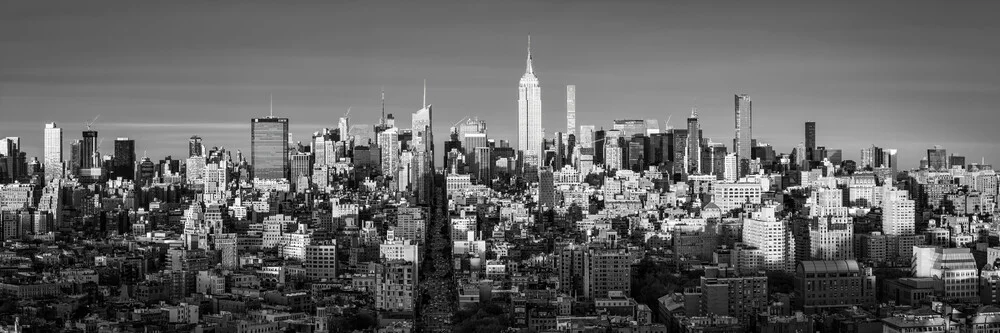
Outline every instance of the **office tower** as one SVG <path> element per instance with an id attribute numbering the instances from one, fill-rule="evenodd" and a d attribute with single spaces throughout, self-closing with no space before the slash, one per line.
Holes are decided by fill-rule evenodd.
<path id="1" fill-rule="evenodd" d="M 380 149 L 382 174 L 386 177 L 392 178 L 392 184 L 396 184 L 396 177 L 399 167 L 400 143 L 398 139 L 398 129 L 394 127 L 390 127 L 377 135 L 379 139 L 378 144 Z"/>
<path id="2" fill-rule="evenodd" d="M 291 159 L 290 164 L 290 169 L 291 175 L 290 179 L 294 184 L 300 177 L 304 177 L 308 178 L 311 177 L 311 173 L 313 168 L 313 157 L 311 153 L 304 152 L 300 152 L 290 156 Z"/>
<path id="3" fill-rule="evenodd" d="M 815 195 L 822 196 L 818 193 L 828 193 L 837 194 L 830 197 L 833 204 L 823 204 L 811 206 L 810 214 L 808 238 L 811 260 L 839 260 L 854 259 L 853 242 L 853 222 L 848 209 L 842 206 L 843 195 L 840 189 L 833 190 L 821 189 Z"/>
<path id="4" fill-rule="evenodd" d="M 794 157 L 794 164 L 798 170 L 802 170 L 804 171 L 809 170 L 809 165 L 806 151 L 806 147 L 804 143 L 800 142 L 794 149 L 793 153 Z"/>
<path id="5" fill-rule="evenodd" d="M 114 179 L 121 178 L 127 180 L 134 180 L 135 176 L 135 165 L 136 161 L 135 146 L 135 141 L 125 137 L 120 137 L 115 140 L 114 145 L 114 151 L 113 168 L 111 176 Z"/>
<path id="6" fill-rule="evenodd" d="M 78 177 L 80 168 L 82 168 L 83 158 L 82 145 L 83 147 L 83 141 L 78 139 L 70 143 L 71 153 L 71 159 L 70 164 L 68 168 L 69 173 Z"/>
<path id="7" fill-rule="evenodd" d="M 842 163 L 843 159 L 842 154 L 842 149 L 831 149 L 827 148 L 826 151 L 826 157 L 833 165 L 838 166 Z M 895 154 L 892 155 L 895 156 Z"/>
<path id="8" fill-rule="evenodd" d="M 46 183 L 54 179 L 59 179 L 63 177 L 62 133 L 62 129 L 57 127 L 55 123 L 49 123 L 45 125 L 44 134 L 44 159 L 45 177 Z"/>
<path id="9" fill-rule="evenodd" d="M 595 139 L 594 135 L 595 133 L 595 125 L 581 125 L 579 133 L 577 137 L 577 146 L 584 148 L 590 148 L 594 147 L 594 143 Z"/>
<path id="10" fill-rule="evenodd" d="M 473 177 L 477 180 L 477 184 L 489 186 L 491 185 L 493 174 L 493 166 L 492 149 L 487 146 L 482 146 L 474 148 L 473 159 L 471 161 L 475 167 L 472 171 Z"/>
<path id="11" fill-rule="evenodd" d="M 870 168 L 874 169 L 883 166 L 885 162 L 883 149 L 873 145 L 872 147 L 862 149 L 861 152 L 860 164 L 858 166 L 859 169 Z"/>
<path id="12" fill-rule="evenodd" d="M 225 203 L 228 198 L 228 191 L 227 187 L 228 181 L 228 169 L 224 160 L 224 162 L 207 164 L 203 170 L 203 174 L 202 181 L 204 185 L 203 192 L 203 201 L 213 203 Z M 140 172 L 140 179 L 148 176 Z M 144 162 L 149 160 L 144 158 Z"/>
<path id="13" fill-rule="evenodd" d="M 523 151 L 525 155 L 534 155 L 540 162 L 543 152 L 542 113 L 541 94 L 539 85 L 539 81 L 534 72 L 532 65 L 532 59 L 530 47 L 530 35 L 528 38 L 528 53 L 526 63 L 526 70 L 519 83 L 518 96 L 518 150 Z"/>
<path id="14" fill-rule="evenodd" d="M 100 168 L 98 146 L 99 145 L 98 138 L 98 131 L 88 130 L 83 132 L 83 140 L 81 148 L 81 168 L 85 169 L 96 168 Z"/>
<path id="15" fill-rule="evenodd" d="M 913 235 L 915 231 L 915 202 L 909 198 L 909 193 L 905 191 L 892 188 L 883 192 L 882 202 L 883 206 L 882 223 L 882 232 L 887 235 L 896 235 L 900 236 Z"/>
<path id="16" fill-rule="evenodd" d="M 603 157 L 605 168 L 607 170 L 623 170 L 623 148 L 619 145 L 619 141 L 616 138 L 612 140 L 606 140 L 603 151 L 604 156 Z"/>
<path id="17" fill-rule="evenodd" d="M 688 132 L 687 129 L 671 129 L 670 133 L 672 136 L 672 149 L 673 155 L 671 160 L 672 162 L 672 173 L 677 174 L 687 174 L 685 161 L 686 157 Z"/>
<path id="18" fill-rule="evenodd" d="M 751 217 L 744 219 L 743 238 L 745 244 L 758 248 L 762 254 L 762 265 L 767 270 L 785 270 L 786 266 L 786 250 L 787 224 L 776 217 L 776 205 L 766 205 L 761 207 L 758 211 L 753 212 Z"/>
<path id="19" fill-rule="evenodd" d="M 794 309 L 801 309 L 807 314 L 825 313 L 855 307 L 874 305 L 876 301 L 876 279 L 871 268 L 863 267 L 855 260 L 831 260 L 829 261 L 803 261 L 796 265 L 794 284 L 797 296 L 794 300 Z M 816 286 L 834 286 L 836 292 L 830 292 L 825 288 Z"/>
<path id="20" fill-rule="evenodd" d="M 271 180 L 288 179 L 289 171 L 288 146 L 286 142 L 289 130 L 288 118 L 280 118 L 269 116 L 264 118 L 252 118 L 251 123 L 251 165 L 253 169 L 253 178 L 265 180 Z"/>
<path id="21" fill-rule="evenodd" d="M 702 139 L 700 126 L 698 123 L 697 109 L 692 109 L 691 115 L 687 120 L 687 131 L 688 133 L 685 151 L 685 158 L 684 162 L 685 166 L 685 172 L 691 174 L 702 174 L 701 165 L 701 141 Z"/>
<path id="22" fill-rule="evenodd" d="M 892 173 L 894 179 L 898 171 L 898 158 L 897 149 L 883 149 L 883 161 L 885 162 L 886 166 L 890 168 Z"/>
<path id="23" fill-rule="evenodd" d="M 650 118 L 651 119 L 645 119 L 645 124 L 646 130 L 645 134 L 648 136 L 661 133 L 658 120 Z"/>
<path id="24" fill-rule="evenodd" d="M 737 155 L 740 165 L 740 175 L 742 176 L 746 174 L 748 170 L 748 162 L 751 158 L 752 141 L 752 102 L 747 94 L 735 95 L 735 132 L 734 151 Z"/>
<path id="25" fill-rule="evenodd" d="M 416 202 L 423 205 L 431 203 L 431 195 L 433 192 L 434 158 L 432 120 L 432 106 L 426 103 L 426 84 L 425 82 L 423 102 L 422 108 L 412 115 L 411 126 L 413 133 L 413 137 L 412 150 L 413 154 L 412 163 L 412 178 L 413 184 L 412 189 L 416 198 Z"/>
<path id="26" fill-rule="evenodd" d="M 338 131 L 339 141 L 350 141 L 349 135 L 350 125 L 349 117 L 345 115 L 344 117 L 340 117 L 338 123 Z M 350 111 L 348 109 L 348 114 Z"/>
<path id="27" fill-rule="evenodd" d="M 205 148 L 202 142 L 202 138 L 196 135 L 191 137 L 190 137 L 188 146 L 189 148 L 189 157 L 201 156 L 205 156 Z"/>
<path id="28" fill-rule="evenodd" d="M 593 131 L 594 135 L 594 139 L 591 143 L 594 150 L 594 154 L 593 163 L 596 165 L 605 165 L 605 157 L 606 135 L 606 131 L 602 130 Z"/>
<path id="29" fill-rule="evenodd" d="M 576 108 L 575 97 L 576 85 L 567 85 L 567 91 L 566 89 L 567 99 L 567 134 L 572 135 L 576 134 Z"/>
<path id="30" fill-rule="evenodd" d="M 646 132 L 646 125 L 644 120 L 638 119 L 615 119 L 614 122 L 613 129 L 621 132 L 621 136 L 626 138 L 630 138 L 635 135 L 644 135 Z"/>
<path id="31" fill-rule="evenodd" d="M 953 167 L 957 166 L 963 169 L 965 168 L 965 160 L 966 160 L 964 156 L 958 156 L 953 154 L 949 156 L 948 161 L 948 166 Z"/>
<path id="32" fill-rule="evenodd" d="M 805 151 L 806 155 L 805 157 L 807 161 L 818 161 L 822 159 L 815 154 L 816 148 L 815 136 L 816 136 L 816 122 L 805 122 Z"/>
<path id="33" fill-rule="evenodd" d="M 947 150 L 937 144 L 933 147 L 927 150 L 928 169 L 933 170 L 946 170 L 949 168 L 948 161 Z"/>

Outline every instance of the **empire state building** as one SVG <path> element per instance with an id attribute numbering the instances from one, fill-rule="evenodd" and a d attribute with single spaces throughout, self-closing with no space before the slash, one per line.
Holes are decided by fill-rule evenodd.
<path id="1" fill-rule="evenodd" d="M 543 146 L 542 117 L 541 108 L 542 110 L 539 82 L 538 78 L 534 75 L 530 46 L 530 34 L 528 40 L 528 53 L 526 63 L 526 70 L 519 83 L 518 96 L 518 149 L 524 152 L 525 156 L 531 155 L 535 157 L 535 165 L 538 165 L 538 161 L 541 159 Z"/>

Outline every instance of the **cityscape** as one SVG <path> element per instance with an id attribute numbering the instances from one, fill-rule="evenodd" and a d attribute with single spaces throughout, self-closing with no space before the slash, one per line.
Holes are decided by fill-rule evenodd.
<path id="1" fill-rule="evenodd" d="M 24 97 L 30 71 L 0 70 L 0 301 L 0 332 L 196 332 L 203 333 L 464 332 L 771 333 L 804 332 L 871 333 L 1000 333 L 1000 223 L 997 219 L 1000 175 L 994 170 L 995 142 L 956 145 L 947 122 L 932 124 L 940 131 L 914 129 L 916 139 L 874 130 L 903 115 L 875 110 L 865 119 L 803 109 L 792 117 L 767 104 L 782 97 L 757 94 L 755 87 L 693 96 L 690 106 L 671 105 L 653 113 L 594 107 L 595 84 L 584 80 L 547 80 L 547 55 L 559 41 L 517 26 L 524 34 L 494 42 L 517 51 L 517 70 L 504 69 L 504 112 L 442 110 L 452 95 L 433 93 L 455 88 L 430 76 L 420 82 L 419 100 L 404 108 L 383 85 L 365 94 L 366 104 L 327 107 L 319 118 L 289 112 L 292 94 L 268 93 L 250 112 L 219 112 L 229 123 L 183 119 L 194 126 L 174 126 L 148 111 L 132 111 L 136 123 L 122 122 L 123 114 L 33 113 L 17 107 L 46 100 Z M 987 112 L 975 119 L 993 128 L 996 114 Z M 31 22 L 32 9 L 9 7 Z M 221 131 L 238 131 L 238 139 L 224 139 Z M 998 86 L 976 90 L 995 97 Z"/>

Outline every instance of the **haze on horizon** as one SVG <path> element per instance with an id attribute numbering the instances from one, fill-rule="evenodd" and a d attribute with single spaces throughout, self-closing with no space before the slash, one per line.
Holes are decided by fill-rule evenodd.
<path id="1" fill-rule="evenodd" d="M 44 123 L 55 122 L 64 129 L 64 144 L 80 137 L 84 122 L 100 114 L 96 127 L 105 141 L 101 153 L 110 154 L 114 137 L 130 137 L 150 158 L 185 157 L 187 138 L 199 134 L 207 146 L 223 146 L 249 154 L 249 118 L 268 114 L 268 94 L 273 94 L 275 114 L 289 118 L 295 140 L 306 141 L 311 133 L 325 127 L 336 128 L 337 119 L 351 106 L 351 123 L 378 123 L 380 87 L 386 87 L 386 112 L 394 114 L 400 127 L 409 127 L 410 114 L 420 108 L 422 80 L 427 79 L 428 102 L 434 105 L 434 128 L 439 143 L 451 125 L 468 115 L 488 121 L 490 137 L 515 142 L 517 83 L 524 70 L 526 35 L 531 33 L 535 70 L 541 82 L 545 135 L 565 130 L 565 84 L 577 85 L 577 124 L 610 128 L 614 118 L 657 118 L 679 128 L 692 107 L 697 106 L 706 137 L 733 147 L 733 94 L 748 93 L 754 101 L 754 137 L 784 153 L 803 140 L 803 121 L 817 121 L 817 145 L 844 150 L 844 159 L 857 159 L 861 148 L 873 145 L 899 149 L 903 168 L 915 167 L 927 147 L 937 144 L 972 161 L 998 162 L 997 99 L 1000 94 L 998 2 L 891 1 L 807 3 L 792 1 L 728 2 L 606 1 L 344 1 L 300 1 L 293 5 L 270 1 L 169 2 L 101 1 L 72 2 L 7 0 L 0 3 L 0 137 L 19 136 L 29 156 L 40 156 Z"/>

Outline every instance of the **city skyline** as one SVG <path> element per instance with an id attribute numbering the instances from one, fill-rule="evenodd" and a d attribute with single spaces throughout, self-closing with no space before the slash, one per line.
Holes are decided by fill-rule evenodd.
<path id="1" fill-rule="evenodd" d="M 899 149 L 903 168 L 915 167 L 926 149 L 937 144 L 977 162 L 982 154 L 992 164 L 999 154 L 989 148 L 999 135 L 980 119 L 993 113 L 989 97 L 999 89 L 991 62 L 1000 52 L 994 45 L 977 41 L 998 27 L 981 16 L 988 8 L 941 8 L 963 14 L 962 20 L 935 15 L 927 2 L 907 2 L 892 18 L 852 11 L 850 5 L 782 6 L 778 13 L 766 13 L 778 7 L 774 2 L 752 6 L 735 4 L 728 10 L 791 17 L 784 26 L 741 19 L 726 23 L 721 12 L 695 5 L 582 3 L 571 11 L 552 5 L 539 6 L 537 17 L 517 18 L 519 25 L 487 19 L 479 26 L 456 19 L 473 29 L 459 34 L 455 28 L 437 27 L 397 15 L 378 16 L 383 10 L 361 10 L 348 4 L 342 11 L 359 15 L 345 23 L 281 7 L 296 23 L 279 17 L 254 31 L 273 37 L 297 35 L 305 28 L 346 27 L 372 33 L 362 38 L 333 33 L 297 38 L 251 38 L 213 24 L 219 17 L 231 18 L 235 27 L 247 27 L 274 8 L 262 3 L 203 5 L 207 14 L 191 16 L 192 28 L 206 29 L 204 36 L 188 40 L 170 29 L 168 21 L 189 14 L 173 3 L 135 9 L 128 17 L 110 16 L 102 10 L 122 3 L 106 2 L 56 9 L 29 3 L 8 3 L 0 15 L 4 31 L 26 31 L 24 35 L 0 37 L 14 48 L 0 56 L 5 66 L 0 71 L 0 135 L 21 137 L 28 156 L 42 156 L 44 123 L 57 122 L 64 131 L 64 145 L 80 137 L 84 121 L 103 114 L 95 127 L 105 138 L 128 136 L 151 157 L 183 156 L 187 137 L 201 135 L 206 145 L 250 152 L 247 118 L 267 115 L 267 94 L 274 93 L 276 115 L 289 118 L 294 140 L 308 142 L 308 134 L 336 124 L 336 119 L 353 106 L 351 123 L 378 123 L 381 85 L 386 87 L 386 111 L 406 123 L 405 115 L 419 108 L 421 79 L 428 79 L 428 93 L 437 106 L 438 141 L 447 127 L 465 115 L 476 115 L 490 124 L 491 137 L 516 142 L 516 93 L 512 84 L 524 69 L 523 36 L 532 33 L 535 66 L 549 92 L 543 96 L 543 124 L 547 138 L 566 127 L 563 85 L 578 85 L 577 124 L 609 128 L 614 118 L 673 118 L 673 128 L 692 106 L 698 106 L 704 136 L 731 146 L 733 115 L 729 94 L 749 94 L 755 102 L 754 137 L 786 153 L 802 141 L 801 122 L 817 121 L 817 145 L 844 150 L 844 159 L 858 160 L 860 150 L 873 144 Z M 586 18 L 643 11 L 649 12 L 636 18 L 639 28 L 585 27 Z M 486 16 L 491 10 L 511 11 L 511 5 L 467 5 L 471 18 Z M 770 33 L 793 26 L 815 33 L 810 41 L 787 35 L 766 37 Z M 430 34 L 395 33 L 407 23 L 429 28 Z M 147 19 L 150 24 L 125 36 L 115 30 L 135 23 Z M 67 18 L 86 23 L 82 29 L 61 29 Z M 915 34 L 947 47 L 916 48 L 930 43 L 910 37 Z M 743 45 L 744 52 L 723 56 L 727 49 Z M 330 8 L 316 3 L 305 8 L 321 12 Z M 349 26 L 355 20 L 373 17 L 372 23 Z M 684 14 L 701 14 L 702 22 L 683 18 Z M 869 6 L 893 8 L 893 1 Z M 113 148 L 105 143 L 100 152 L 108 155 Z M 458 34 L 444 43 L 437 36 Z M 116 44 L 95 36 L 111 35 Z M 334 42 L 315 44 L 326 37 Z M 671 19 L 654 20 L 654 14 Z M 634 38 L 614 38 L 625 33 Z"/>

